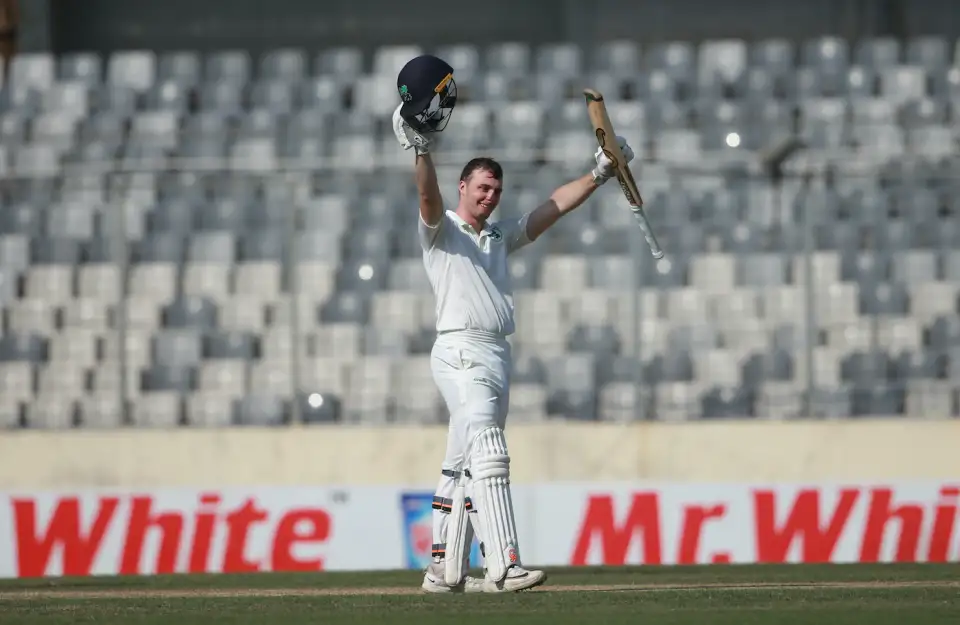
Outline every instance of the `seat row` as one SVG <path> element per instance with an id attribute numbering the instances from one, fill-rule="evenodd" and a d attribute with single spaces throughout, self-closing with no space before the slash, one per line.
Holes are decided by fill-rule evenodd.
<path id="1" fill-rule="evenodd" d="M 734 39 L 704 41 L 700 44 L 678 41 L 643 44 L 630 40 L 605 41 L 588 49 L 572 43 L 532 45 L 516 40 L 479 46 L 463 43 L 427 50 L 417 46 L 382 46 L 367 54 L 359 47 L 328 48 L 317 51 L 298 49 L 276 49 L 257 55 L 241 50 L 223 50 L 202 54 L 193 50 L 158 54 L 143 50 L 118 51 L 106 57 L 91 53 L 72 53 L 57 57 L 48 53 L 20 54 L 11 65 L 9 83 L 42 87 L 58 79 L 148 87 L 155 82 L 170 80 L 191 84 L 207 81 L 245 82 L 260 77 L 298 81 L 310 75 L 352 76 L 368 72 L 393 77 L 407 60 L 425 51 L 437 54 L 455 66 L 459 75 L 470 76 L 480 71 L 498 71 L 515 75 L 546 73 L 568 75 L 588 71 L 616 71 L 627 75 L 645 69 L 663 69 L 679 75 L 722 73 L 728 75 L 742 72 L 746 67 L 759 67 L 784 72 L 800 67 L 837 69 L 856 65 L 877 69 L 906 63 L 934 69 L 960 64 L 960 46 L 944 37 L 922 36 L 903 40 L 887 37 L 852 40 L 824 35 L 797 43 L 784 39 L 749 41 Z"/>
<path id="2" fill-rule="evenodd" d="M 542 386 L 525 384 L 512 388 L 510 423 L 532 423 L 550 420 L 628 422 L 642 419 L 672 421 L 707 419 L 736 419 L 847 418 L 897 416 L 930 419 L 959 417 L 957 385 L 937 383 L 906 387 L 890 386 L 863 388 L 850 385 L 818 389 L 811 393 L 784 393 L 775 387 L 749 391 L 722 388 L 700 389 L 678 382 L 642 396 L 629 384 L 614 384 L 597 393 L 547 392 Z M 255 426 L 266 427 L 287 425 L 295 421 L 308 424 L 433 425 L 446 421 L 445 407 L 435 397 L 411 396 L 409 403 L 380 396 L 372 398 L 343 398 L 333 393 L 300 393 L 293 401 L 277 394 L 259 393 L 238 398 L 213 394 L 199 393 L 185 396 L 173 391 L 154 391 L 124 402 L 118 395 L 108 394 L 75 399 L 50 393 L 27 403 L 0 397 L 0 428 L 22 428 L 48 429 L 137 427 L 152 428 Z"/>

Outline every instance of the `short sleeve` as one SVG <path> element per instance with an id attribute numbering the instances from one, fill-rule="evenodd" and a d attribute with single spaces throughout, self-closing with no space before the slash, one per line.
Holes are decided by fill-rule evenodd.
<path id="1" fill-rule="evenodd" d="M 496 224 L 501 231 L 507 246 L 508 253 L 512 253 L 520 249 L 531 242 L 527 233 L 527 224 L 530 214 L 529 212 L 519 218 L 502 220 Z"/>
<path id="2" fill-rule="evenodd" d="M 418 236 L 422 249 L 426 251 L 432 249 L 435 245 L 438 238 L 444 226 L 444 222 L 447 220 L 445 215 L 441 217 L 440 221 L 434 226 L 430 226 L 426 224 L 422 217 L 418 211 Z"/>

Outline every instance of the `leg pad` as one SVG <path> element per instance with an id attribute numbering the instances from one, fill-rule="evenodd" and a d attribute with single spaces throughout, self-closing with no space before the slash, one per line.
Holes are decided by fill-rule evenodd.
<path id="1" fill-rule="evenodd" d="M 470 463 L 473 491 L 472 503 L 476 506 L 481 537 L 484 543 L 484 556 L 488 578 L 497 581 L 502 580 L 511 566 L 520 564 L 516 524 L 510 487 L 509 472 L 510 461 L 502 428 L 490 427 L 479 432 L 471 445 Z"/>

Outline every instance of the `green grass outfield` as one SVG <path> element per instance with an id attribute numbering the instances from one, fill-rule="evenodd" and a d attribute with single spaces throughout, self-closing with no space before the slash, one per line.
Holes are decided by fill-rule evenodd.
<path id="1" fill-rule="evenodd" d="M 523 593 L 503 595 L 427 595 L 419 592 L 420 572 L 225 575 L 11 580 L 0 582 L 0 624 L 91 624 L 186 625 L 267 623 L 273 625 L 372 623 L 378 625 L 401 624 L 427 625 L 512 623 L 560 625 L 586 623 L 601 625 L 648 623 L 656 625 L 790 625 L 794 624 L 897 625 L 960 624 L 960 564 L 942 565 L 829 565 L 575 568 L 549 569 L 550 578 L 544 587 Z"/>

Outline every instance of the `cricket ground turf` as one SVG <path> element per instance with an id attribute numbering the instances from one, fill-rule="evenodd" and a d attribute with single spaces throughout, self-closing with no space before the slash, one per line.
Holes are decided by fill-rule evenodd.
<path id="1" fill-rule="evenodd" d="M 4 625 L 76 624 L 187 625 L 267 623 L 271 625 L 340 624 L 371 623 L 377 625 L 408 624 L 424 625 L 513 623 L 563 625 L 567 624 L 744 625 L 923 625 L 960 623 L 960 564 L 906 565 L 728 565 L 697 567 L 597 567 L 548 569 L 549 579 L 543 587 L 523 593 L 500 595 L 426 595 L 419 590 L 420 572 L 273 574 L 25 579 L 0 582 L 0 622 Z"/>

